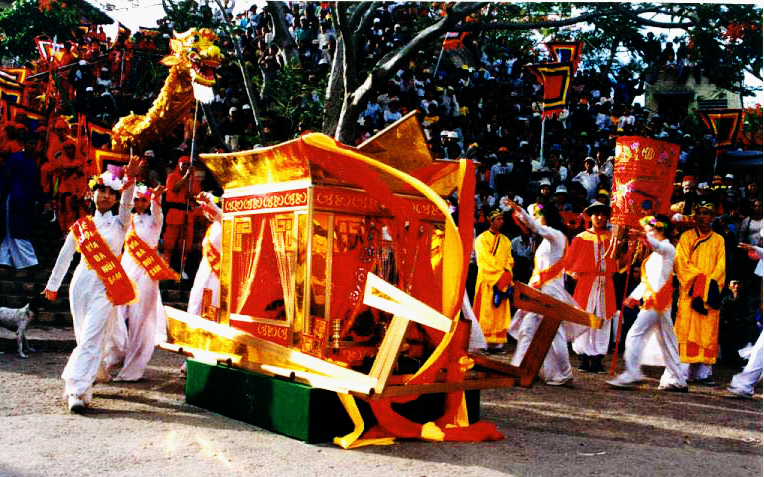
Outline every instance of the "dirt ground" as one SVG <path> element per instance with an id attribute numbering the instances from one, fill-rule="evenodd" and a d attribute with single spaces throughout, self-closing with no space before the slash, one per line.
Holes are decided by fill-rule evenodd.
<path id="1" fill-rule="evenodd" d="M 62 384 L 59 376 L 69 353 L 63 351 L 37 352 L 24 361 L 11 352 L 0 355 L 0 419 L 3 437 L 0 441 L 0 476 L 167 476 L 190 475 L 221 476 L 255 475 L 324 476 L 328 475 L 463 476 L 700 475 L 749 476 L 762 475 L 762 403 L 760 389 L 754 401 L 726 398 L 723 388 L 691 387 L 689 395 L 656 391 L 660 369 L 648 367 L 649 380 L 637 391 L 615 391 L 605 385 L 606 376 L 576 373 L 572 388 L 559 388 L 537 385 L 529 389 L 502 389 L 482 391 L 481 418 L 496 424 L 506 437 L 503 441 L 476 444 L 403 441 L 391 446 L 343 450 L 331 444 L 310 445 L 185 404 L 184 381 L 177 370 L 183 358 L 161 350 L 156 353 L 142 382 L 98 385 L 94 393 L 94 408 L 83 416 L 69 414 L 61 398 Z M 734 370 L 718 367 L 714 373 L 721 383 L 727 384 Z"/>

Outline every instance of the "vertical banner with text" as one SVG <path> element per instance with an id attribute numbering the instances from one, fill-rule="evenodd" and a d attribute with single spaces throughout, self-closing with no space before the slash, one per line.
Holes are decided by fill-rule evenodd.
<path id="1" fill-rule="evenodd" d="M 617 139 L 615 164 L 614 168 L 611 223 L 618 225 L 626 225 L 639 226 L 638 220 L 645 215 L 668 214 L 680 150 L 678 145 L 650 138 L 635 136 L 624 136 Z"/>

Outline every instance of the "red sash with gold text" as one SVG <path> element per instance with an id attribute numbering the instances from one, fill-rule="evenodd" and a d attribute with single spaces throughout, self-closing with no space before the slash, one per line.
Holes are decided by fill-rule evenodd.
<path id="1" fill-rule="evenodd" d="M 164 280 L 173 280 L 178 281 L 180 277 L 157 252 L 138 236 L 133 227 L 131 227 L 127 235 L 125 243 L 125 248 L 137 263 L 144 269 L 151 279 L 155 281 Z"/>
<path id="2" fill-rule="evenodd" d="M 88 268 L 94 270 L 105 287 L 107 297 L 113 305 L 123 305 L 132 302 L 137 296 L 134 285 L 127 276 L 118 259 L 98 231 L 90 215 L 79 219 L 72 225 L 71 230 L 77 243 L 77 249 L 82 255 Z"/>
<path id="3" fill-rule="evenodd" d="M 217 277 L 221 276 L 220 275 L 221 252 L 214 247 L 210 238 L 210 234 L 211 226 L 207 232 L 204 238 L 203 243 L 203 254 L 205 258 L 209 263 L 210 267 Z"/>

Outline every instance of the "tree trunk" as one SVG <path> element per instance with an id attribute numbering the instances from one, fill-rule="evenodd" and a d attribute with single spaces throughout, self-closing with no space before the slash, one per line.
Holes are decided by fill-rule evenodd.
<path id="1" fill-rule="evenodd" d="M 325 94 L 323 122 L 322 125 L 322 130 L 325 134 L 334 136 L 337 129 L 346 94 L 343 81 L 346 62 L 344 58 L 345 51 L 343 44 L 338 42 L 335 53 Z"/>
<path id="2" fill-rule="evenodd" d="M 299 61 L 299 56 L 296 43 L 292 35 L 289 31 L 289 25 L 287 24 L 284 12 L 285 3 L 281 1 L 268 1 L 266 7 L 269 13 L 271 20 L 271 26 L 273 33 L 273 43 L 279 46 L 283 64 L 287 64 L 292 61 Z"/>

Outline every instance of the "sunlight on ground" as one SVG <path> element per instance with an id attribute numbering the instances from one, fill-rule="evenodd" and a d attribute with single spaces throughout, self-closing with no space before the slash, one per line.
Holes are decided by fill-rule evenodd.
<path id="1" fill-rule="evenodd" d="M 607 419 L 624 423 L 649 427 L 666 431 L 680 432 L 686 435 L 696 434 L 705 437 L 731 439 L 746 442 L 761 442 L 762 438 L 761 432 L 705 423 L 699 423 L 660 416 L 652 416 L 615 411 L 599 410 L 590 410 L 554 403 L 535 401 L 537 402 L 485 402 L 482 406 L 530 412 L 548 417 L 587 421 L 599 421 Z M 759 413 L 752 412 L 755 416 Z"/>
<path id="2" fill-rule="evenodd" d="M 201 452 L 205 457 L 215 458 L 229 468 L 231 467 L 231 463 L 223 454 L 219 452 L 214 449 L 211 443 L 197 436 L 197 442 L 202 446 Z"/>

